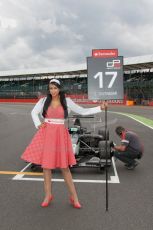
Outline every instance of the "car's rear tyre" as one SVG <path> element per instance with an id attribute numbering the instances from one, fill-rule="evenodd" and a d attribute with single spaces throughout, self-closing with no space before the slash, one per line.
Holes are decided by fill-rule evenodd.
<path id="1" fill-rule="evenodd" d="M 109 139 L 109 131 L 108 129 L 106 133 L 105 130 L 100 130 L 102 129 L 98 130 L 98 134 L 102 136 L 103 136 L 103 140 L 106 140 L 106 136 L 108 141 Z"/>

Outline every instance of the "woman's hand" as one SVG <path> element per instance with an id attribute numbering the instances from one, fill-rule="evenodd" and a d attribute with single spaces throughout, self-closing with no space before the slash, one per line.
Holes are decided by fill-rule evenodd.
<path id="1" fill-rule="evenodd" d="M 42 128 L 46 126 L 45 122 L 42 122 L 38 127 L 38 129 Z"/>
<path id="2" fill-rule="evenodd" d="M 108 107 L 108 105 L 107 101 L 104 101 L 100 106 L 101 110 L 103 110 Z"/>

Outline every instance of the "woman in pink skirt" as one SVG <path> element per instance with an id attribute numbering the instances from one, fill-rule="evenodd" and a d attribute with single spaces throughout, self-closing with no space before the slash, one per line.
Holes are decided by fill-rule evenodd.
<path id="1" fill-rule="evenodd" d="M 74 103 L 70 98 L 65 98 L 65 96 L 61 90 L 61 86 L 60 81 L 56 79 L 52 79 L 49 83 L 49 94 L 45 97 L 40 99 L 37 103 L 33 109 L 31 113 L 33 121 L 35 125 L 38 130 L 30 143 L 21 157 L 24 160 L 39 165 L 43 168 L 44 184 L 45 198 L 41 205 L 43 207 L 47 207 L 53 199 L 51 187 L 51 183 L 52 173 L 51 169 L 60 168 L 62 172 L 63 176 L 68 188 L 70 195 L 70 201 L 74 208 L 81 208 L 73 181 L 69 166 L 77 164 L 76 162 L 72 147 L 71 139 L 68 130 L 64 124 L 64 120 L 68 117 L 68 113 L 72 110 L 74 112 L 84 115 L 95 114 L 99 112 L 107 106 L 105 103 L 100 106 L 92 108 L 83 108 Z M 40 115 L 43 119 L 42 123 L 39 117 Z"/>

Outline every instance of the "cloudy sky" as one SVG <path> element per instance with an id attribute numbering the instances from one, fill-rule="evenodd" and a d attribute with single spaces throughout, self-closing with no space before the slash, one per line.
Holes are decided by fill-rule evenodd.
<path id="1" fill-rule="evenodd" d="M 14 0 L 0 0 L 0 71 L 4 70 L 23 69 L 29 69 L 48 67 L 58 67 L 75 66 L 86 63 L 86 57 L 91 55 L 92 49 L 96 49 L 119 48 L 119 54 L 125 57 L 129 57 L 142 55 L 153 54 L 153 1 L 151 0 L 100 0 Z"/>

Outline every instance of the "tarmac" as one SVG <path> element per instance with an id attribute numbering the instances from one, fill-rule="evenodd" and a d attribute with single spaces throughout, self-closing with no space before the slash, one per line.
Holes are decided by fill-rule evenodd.
<path id="1" fill-rule="evenodd" d="M 40 205 L 44 197 L 43 184 L 43 178 L 41 173 L 34 173 L 31 171 L 30 164 L 21 160 L 20 157 L 26 147 L 30 142 L 36 130 L 32 121 L 30 113 L 33 106 L 32 104 L 20 104 L 0 103 L 0 202 L 0 229 L 5 230 L 94 230 L 153 230 L 153 175 L 152 171 L 153 165 L 153 154 L 152 150 L 153 146 L 153 107 L 133 106 L 129 107 L 120 105 L 112 106 L 108 106 L 107 121 L 107 125 L 110 135 L 110 139 L 117 143 L 121 143 L 115 132 L 115 127 L 121 125 L 136 132 L 143 141 L 145 148 L 144 154 L 137 167 L 133 170 L 127 170 L 122 162 L 118 160 L 113 162 L 112 166 L 108 170 L 108 177 L 109 181 L 108 188 L 108 211 L 106 211 L 106 179 L 105 172 L 100 171 L 99 169 L 91 168 L 72 169 L 72 173 L 79 197 L 81 203 L 83 208 L 79 210 L 75 209 L 70 205 L 66 186 L 59 170 L 53 170 L 53 189 L 54 199 L 50 206 L 44 209 Z M 105 112 L 96 115 L 95 119 L 87 121 L 87 119 L 83 121 L 83 126 L 95 131 L 105 128 Z"/>

